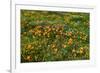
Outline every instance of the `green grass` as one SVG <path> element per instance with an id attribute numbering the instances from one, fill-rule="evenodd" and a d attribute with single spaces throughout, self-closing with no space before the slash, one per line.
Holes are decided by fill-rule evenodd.
<path id="1" fill-rule="evenodd" d="M 89 13 L 73 12 L 60 12 L 44 11 L 26 10 L 21 10 L 21 45 L 21 61 L 22 63 L 29 62 L 39 62 L 56 61 L 61 61 L 78 60 L 89 60 L 89 16 L 90 18 Z"/>

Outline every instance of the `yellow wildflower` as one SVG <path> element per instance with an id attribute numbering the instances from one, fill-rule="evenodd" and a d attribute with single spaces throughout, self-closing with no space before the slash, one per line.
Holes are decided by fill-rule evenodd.
<path id="1" fill-rule="evenodd" d="M 57 46 L 54 44 L 53 43 L 52 48 L 55 48 Z"/>
<path id="2" fill-rule="evenodd" d="M 56 48 L 55 47 L 54 52 L 57 52 L 59 50 Z"/>
<path id="3" fill-rule="evenodd" d="M 75 53 L 77 51 L 74 49 L 72 49 L 72 53 Z"/>
<path id="4" fill-rule="evenodd" d="M 48 28 L 48 32 L 52 31 L 51 30 L 51 28 Z"/>
<path id="5" fill-rule="evenodd" d="M 32 45 L 30 43 L 27 47 L 27 49 L 31 49 L 32 47 Z"/>
<path id="6" fill-rule="evenodd" d="M 26 60 L 31 61 L 32 61 L 32 58 L 29 54 L 26 58 Z"/>
<path id="7" fill-rule="evenodd" d="M 44 36 L 47 35 L 47 32 L 44 32 L 43 34 Z"/>
<path id="8" fill-rule="evenodd" d="M 72 32 L 68 32 L 68 36 L 71 36 L 72 34 Z"/>
<path id="9" fill-rule="evenodd" d="M 84 50 L 84 48 L 82 46 L 79 51 L 80 51 L 80 54 L 83 54 Z"/>
<path id="10" fill-rule="evenodd" d="M 63 43 L 62 47 L 65 48 L 68 46 L 64 44 Z"/>
<path id="11" fill-rule="evenodd" d="M 73 39 L 71 37 L 68 41 L 68 45 L 71 45 L 73 43 Z"/>

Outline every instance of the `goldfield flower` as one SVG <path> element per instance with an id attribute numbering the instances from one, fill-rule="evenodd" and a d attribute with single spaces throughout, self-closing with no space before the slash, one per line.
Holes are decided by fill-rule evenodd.
<path id="1" fill-rule="evenodd" d="M 80 51 L 80 54 L 83 54 L 84 52 L 84 48 L 82 46 L 79 51 Z"/>
<path id="2" fill-rule="evenodd" d="M 68 45 L 71 45 L 73 43 L 73 39 L 71 37 L 68 41 Z"/>
<path id="3" fill-rule="evenodd" d="M 42 31 L 41 30 L 37 30 L 33 32 L 35 33 L 33 34 L 37 35 L 41 35 Z"/>
<path id="4" fill-rule="evenodd" d="M 80 50 L 84 50 L 83 46 L 82 48 L 81 46 Z"/>
<path id="5" fill-rule="evenodd" d="M 32 45 L 30 43 L 27 47 L 27 49 L 31 49 L 32 47 Z"/>
<path id="6" fill-rule="evenodd" d="M 48 25 L 44 27 L 47 29 L 49 29 L 51 27 Z"/>
<path id="7" fill-rule="evenodd" d="M 49 33 L 51 30 L 51 28 L 49 28 L 48 31 Z"/>
<path id="8" fill-rule="evenodd" d="M 44 36 L 47 35 L 47 31 L 43 33 Z"/>
<path id="9" fill-rule="evenodd" d="M 75 53 L 77 51 L 74 49 L 72 49 L 72 53 Z"/>
<path id="10" fill-rule="evenodd" d="M 29 56 L 27 56 L 27 60 L 28 60 L 32 57 Z"/>
<path id="11" fill-rule="evenodd" d="M 63 33 L 64 32 L 60 30 L 59 32 L 62 36 Z"/>
<path id="12" fill-rule="evenodd" d="M 83 54 L 84 53 L 81 49 L 80 52 L 80 54 Z"/>
<path id="13" fill-rule="evenodd" d="M 54 30 L 57 32 L 58 30 L 59 29 Z"/>
<path id="14" fill-rule="evenodd" d="M 54 44 L 52 44 L 52 48 L 55 48 L 57 46 Z"/>
<path id="15" fill-rule="evenodd" d="M 68 36 L 72 36 L 72 32 L 68 32 L 67 34 Z"/>
<path id="16" fill-rule="evenodd" d="M 39 33 L 41 33 L 41 30 L 36 31 Z"/>
<path id="17" fill-rule="evenodd" d="M 59 50 L 56 48 L 54 48 L 54 51 L 57 52 Z"/>
<path id="18" fill-rule="evenodd" d="M 62 47 L 65 48 L 68 46 L 64 44 L 63 43 Z"/>
<path id="19" fill-rule="evenodd" d="M 46 34 L 44 31 L 43 35 L 45 36 Z"/>
<path id="20" fill-rule="evenodd" d="M 26 58 L 26 60 L 31 61 L 32 61 L 32 56 L 28 55 Z"/>

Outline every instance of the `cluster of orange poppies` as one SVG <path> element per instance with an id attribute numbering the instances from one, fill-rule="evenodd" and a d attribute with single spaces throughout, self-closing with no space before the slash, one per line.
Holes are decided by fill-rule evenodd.
<path id="1" fill-rule="evenodd" d="M 22 55 L 24 60 L 29 62 L 34 61 L 42 61 L 57 60 L 65 60 L 69 59 L 69 60 L 73 58 L 73 60 L 76 56 L 76 58 L 84 56 L 86 54 L 87 50 L 89 47 L 80 46 L 80 43 L 83 41 L 87 41 L 85 40 L 89 37 L 88 36 L 81 32 L 77 32 L 79 31 L 75 32 L 77 33 L 70 31 L 64 29 L 65 25 L 60 25 L 61 24 L 57 25 L 44 25 L 46 26 L 40 25 L 34 26 L 34 28 L 29 30 L 26 34 L 26 36 L 31 36 L 32 38 L 30 39 L 34 41 L 31 42 L 26 44 L 22 44 L 24 45 L 24 51 L 22 48 L 22 52 L 26 53 L 26 56 L 24 56 Z M 69 57 L 68 56 L 68 55 L 71 56 L 71 58 Z M 40 55 L 43 55 L 43 56 L 40 57 Z M 52 57 L 53 57 L 55 58 L 52 59 Z M 25 35 L 25 33 L 22 34 Z M 47 53 L 47 56 L 44 56 L 46 55 Z M 49 59 L 47 58 L 48 56 L 49 58 Z M 38 53 L 35 52 L 40 52 Z M 78 39 L 79 37 L 79 41 Z M 49 53 L 49 57 L 48 55 Z M 70 55 L 69 54 L 70 52 Z M 50 58 L 51 57 L 51 60 Z M 42 60 L 39 60 L 40 59 Z"/>

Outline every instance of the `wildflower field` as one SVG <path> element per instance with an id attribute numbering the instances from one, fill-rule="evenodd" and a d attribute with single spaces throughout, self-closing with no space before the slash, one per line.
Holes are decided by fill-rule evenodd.
<path id="1" fill-rule="evenodd" d="M 81 60 L 89 60 L 90 56 L 89 58 L 89 50 L 90 52 L 89 45 L 90 40 L 89 42 L 90 37 L 89 33 L 89 17 L 90 17 L 89 13 L 77 12 L 69 12 L 45 11 L 27 10 L 21 10 L 20 14 L 21 14 L 20 20 L 22 21 L 20 22 L 21 28 L 21 37 L 20 35 L 21 41 L 21 48 L 20 46 L 21 54 L 21 63 L 32 62 L 40 62 L 57 61 L 64 61 Z"/>

